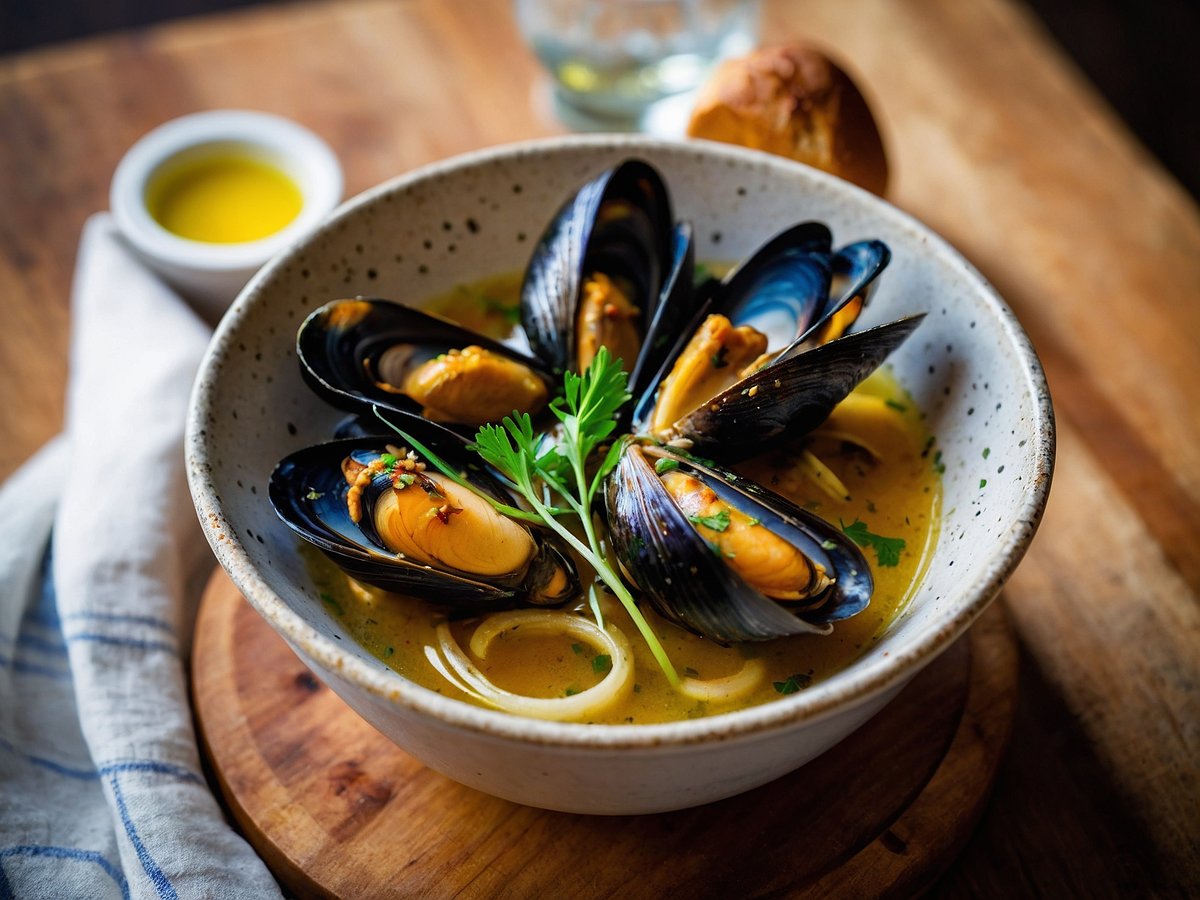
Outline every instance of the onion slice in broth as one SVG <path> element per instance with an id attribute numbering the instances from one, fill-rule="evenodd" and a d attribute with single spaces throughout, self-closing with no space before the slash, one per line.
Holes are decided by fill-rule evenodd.
<path id="1" fill-rule="evenodd" d="M 425 647 L 426 657 L 432 666 L 451 683 L 480 702 L 512 714 L 553 721 L 581 721 L 598 716 L 630 694 L 633 682 L 633 661 L 631 648 L 625 635 L 611 623 L 604 630 L 591 621 L 571 613 L 536 611 L 516 611 L 489 615 L 477 627 L 470 640 L 471 653 L 484 660 L 492 642 L 502 635 L 521 629 L 526 634 L 552 634 L 583 641 L 611 658 L 611 668 L 598 684 L 570 696 L 547 698 L 525 696 L 500 688 L 485 675 L 462 650 L 445 622 L 436 627 L 439 654 L 433 647 Z"/>
<path id="2" fill-rule="evenodd" d="M 739 671 L 727 676 L 704 680 L 689 676 L 682 679 L 678 688 L 679 692 L 693 699 L 704 702 L 727 703 L 742 699 L 756 690 L 766 677 L 766 666 L 762 659 L 746 659 Z"/>

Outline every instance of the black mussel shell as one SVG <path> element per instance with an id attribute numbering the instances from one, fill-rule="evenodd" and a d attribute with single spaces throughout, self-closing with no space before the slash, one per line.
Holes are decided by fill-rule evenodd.
<path id="1" fill-rule="evenodd" d="M 778 234 L 763 245 L 725 277 L 715 298 L 711 312 L 726 316 L 735 326 L 749 325 L 767 336 L 769 353 L 789 346 L 814 326 L 822 316 L 828 301 L 832 271 L 832 236 L 826 224 L 811 221 L 800 223 Z"/>
<path id="2" fill-rule="evenodd" d="M 831 340 L 827 330 L 822 327 L 856 297 L 862 297 L 864 306 L 876 286 L 878 277 L 890 262 L 890 249 L 880 240 L 865 240 L 844 246 L 832 256 L 833 279 L 828 300 L 806 330 L 799 334 L 796 340 L 772 362 L 779 362 Z M 854 316 L 855 320 L 861 312 L 861 306 Z M 849 328 L 851 321 L 846 323 Z"/>
<path id="3" fill-rule="evenodd" d="M 659 614 L 697 634 L 722 643 L 766 640 L 795 634 L 828 632 L 828 623 L 856 614 L 868 605 L 874 585 L 869 568 L 858 547 L 838 529 L 750 480 L 666 448 L 649 449 L 631 443 L 605 484 L 611 545 L 622 566 Z M 729 505 L 759 520 L 761 526 L 784 538 L 836 579 L 821 595 L 794 604 L 769 598 L 750 585 L 708 545 L 669 495 L 655 471 L 657 459 L 667 459 L 680 470 L 701 480 Z"/>
<path id="4" fill-rule="evenodd" d="M 631 385 L 632 394 L 639 399 L 634 421 L 643 422 L 654 403 L 653 393 L 668 373 L 694 333 L 710 314 L 724 315 L 735 326 L 749 325 L 768 336 L 768 352 L 781 351 L 812 331 L 823 318 L 822 312 L 828 300 L 832 275 L 831 232 L 822 222 L 803 222 L 776 235 L 720 280 L 709 280 L 696 289 L 691 304 L 677 303 L 676 309 L 690 311 L 691 319 L 683 321 L 678 313 L 672 321 L 652 330 L 648 343 L 658 346 L 669 344 L 670 348 L 661 358 L 650 380 Z"/>
<path id="5" fill-rule="evenodd" d="M 628 382 L 630 392 L 636 397 L 644 393 L 671 351 L 675 337 L 685 329 L 698 308 L 702 305 L 703 296 L 694 293 L 693 274 L 695 268 L 693 230 L 689 223 L 678 223 L 675 228 L 671 263 L 660 292 L 660 298 L 647 327 L 642 348 L 630 371 Z"/>
<path id="6" fill-rule="evenodd" d="M 335 426 L 331 436 L 335 440 L 351 438 L 376 437 L 382 437 L 389 441 L 393 440 L 396 433 L 377 416 L 373 414 L 351 414 L 342 418 Z"/>
<path id="7" fill-rule="evenodd" d="M 642 313 L 642 334 L 648 334 L 652 323 L 662 319 L 666 328 L 675 327 L 675 314 L 660 315 L 660 307 L 666 302 L 686 304 L 691 298 L 691 230 L 675 226 L 667 187 L 657 169 L 642 160 L 628 160 L 590 180 L 564 204 L 540 238 L 526 271 L 521 296 L 521 321 L 532 351 L 553 373 L 579 369 L 576 360 L 576 313 L 584 275 L 599 271 L 633 288 L 630 300 Z M 623 361 L 631 373 L 637 366 L 634 360 Z"/>
<path id="8" fill-rule="evenodd" d="M 692 317 L 683 327 L 669 332 L 654 328 L 647 343 L 670 344 L 670 351 L 662 356 L 653 376 L 630 384 L 636 401 L 632 419 L 636 428 L 644 427 L 656 403 L 655 393 L 708 315 L 725 315 L 735 327 L 748 325 L 767 336 L 767 353 L 777 353 L 791 348 L 812 332 L 833 312 L 827 310 L 833 273 L 832 236 L 826 224 L 804 221 L 775 235 L 718 282 L 708 282 L 691 303 L 678 306 L 695 310 Z"/>
<path id="9" fill-rule="evenodd" d="M 378 457 L 388 443 L 408 446 L 408 442 L 394 432 L 391 438 L 367 437 L 338 440 L 304 448 L 279 462 L 269 482 L 269 499 L 282 521 L 301 538 L 318 548 L 351 576 L 376 587 L 424 599 L 459 615 L 528 605 L 557 606 L 579 596 L 579 579 L 569 553 L 556 536 L 539 529 L 529 529 L 538 547 L 538 555 L 521 571 L 493 577 L 443 570 L 396 556 L 375 534 L 368 513 L 357 524 L 350 519 L 346 499 L 348 488 L 341 470 L 341 461 L 350 455 L 365 464 Z M 389 414 L 397 426 L 454 466 L 479 493 L 510 504 L 513 500 L 497 477 L 467 450 L 464 438 L 414 415 Z M 381 474 L 364 493 L 364 506 L 369 508 L 374 492 L 390 489 L 390 478 Z M 561 568 L 563 576 L 550 597 L 546 590 L 554 570 Z"/>
<path id="10" fill-rule="evenodd" d="M 411 345 L 432 356 L 450 350 L 475 345 L 528 367 L 546 384 L 548 394 L 553 392 L 553 378 L 539 361 L 506 345 L 464 328 L 447 319 L 410 306 L 378 298 L 339 299 L 325 304 L 309 315 L 299 328 L 297 336 L 297 353 L 303 378 L 316 393 L 334 406 L 363 415 L 370 415 L 373 407 L 404 412 L 419 412 L 422 406 L 397 388 L 381 386 L 378 370 L 382 355 L 397 345 Z"/>
<path id="11" fill-rule="evenodd" d="M 838 249 L 833 258 L 833 267 L 835 276 L 845 279 L 839 295 L 830 299 L 829 310 L 835 311 L 856 295 L 869 293 L 879 276 L 889 263 L 891 258 L 890 248 L 882 241 L 874 239 L 855 242 Z"/>
<path id="12" fill-rule="evenodd" d="M 671 438 L 689 441 L 692 452 L 733 463 L 761 451 L 767 443 L 803 435 L 815 429 L 846 396 L 887 358 L 918 327 L 925 314 L 918 314 L 848 335 L 759 369 L 674 423 Z"/>

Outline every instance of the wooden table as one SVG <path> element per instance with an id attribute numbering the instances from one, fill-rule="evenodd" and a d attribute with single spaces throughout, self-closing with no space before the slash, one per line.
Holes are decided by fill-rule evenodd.
<path id="1" fill-rule="evenodd" d="M 1022 688 L 1013 742 L 984 821 L 936 892 L 946 896 L 1127 896 L 1200 891 L 1200 419 L 1194 399 L 1200 363 L 1200 215 L 1186 194 L 1160 169 L 1048 39 L 1027 9 L 1007 0 L 766 0 L 765 34 L 814 38 L 846 60 L 872 99 L 885 131 L 894 173 L 890 199 L 948 237 L 998 286 L 1031 335 L 1047 369 L 1058 415 L 1059 467 L 1041 532 L 1003 594 L 1021 640 Z M 107 205 L 108 180 L 119 157 L 137 137 L 163 120 L 199 109 L 230 106 L 271 109 L 322 133 L 342 158 L 351 194 L 407 169 L 461 151 L 561 131 L 535 101 L 541 73 L 515 33 L 505 0 L 343 0 L 278 6 L 111 36 L 0 60 L 0 438 L 0 477 L 6 476 L 61 426 L 74 252 L 84 218 Z"/>

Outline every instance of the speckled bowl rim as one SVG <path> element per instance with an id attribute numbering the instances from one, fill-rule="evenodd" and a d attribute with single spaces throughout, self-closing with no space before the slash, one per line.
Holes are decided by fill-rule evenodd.
<path id="1" fill-rule="evenodd" d="M 185 445 L 189 484 L 203 529 L 219 561 L 246 599 L 280 634 L 317 664 L 385 700 L 454 727 L 503 739 L 582 750 L 641 749 L 688 746 L 754 736 L 825 719 L 858 706 L 908 680 L 959 637 L 988 606 L 1021 560 L 1039 525 L 1049 493 L 1055 457 L 1055 420 L 1044 372 L 1030 340 L 1012 312 L 988 282 L 950 244 L 908 214 L 869 193 L 832 176 L 781 158 L 734 146 L 703 141 L 678 142 L 633 135 L 572 135 L 498 146 L 442 160 L 393 178 L 344 202 L 310 237 L 270 260 L 245 287 L 219 325 L 202 362 L 190 404 Z M 978 288 L 1000 323 L 1000 333 L 1014 350 L 1033 401 L 1032 431 L 1033 483 L 1006 534 L 1003 548 L 973 582 L 956 591 L 957 602 L 948 602 L 938 626 L 909 644 L 903 652 L 858 659 L 854 666 L 798 694 L 744 710 L 674 723 L 638 725 L 605 725 L 545 722 L 481 708 L 437 694 L 389 670 L 373 668 L 314 629 L 276 593 L 254 567 L 224 514 L 209 473 L 204 424 L 213 411 L 210 402 L 211 386 L 234 333 L 274 274 L 298 258 L 307 246 L 385 194 L 399 192 L 420 181 L 461 169 L 575 148 L 599 152 L 694 151 L 721 160 L 794 173 L 800 167 L 807 178 L 825 182 L 824 188 L 843 193 L 911 234 Z"/>

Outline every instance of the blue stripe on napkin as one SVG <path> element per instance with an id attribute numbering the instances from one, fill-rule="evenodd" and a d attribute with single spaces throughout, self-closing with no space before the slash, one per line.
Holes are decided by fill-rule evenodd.
<path id="1" fill-rule="evenodd" d="M 134 848 L 144 870 L 154 886 L 158 896 L 164 900 L 178 900 L 178 895 L 167 876 L 158 865 L 142 841 L 132 820 L 121 790 L 117 773 L 113 772 L 109 778 L 109 784 L 118 808 L 119 814 L 127 836 Z"/>
<path id="2" fill-rule="evenodd" d="M 124 899 L 130 898 L 129 885 L 121 871 L 99 853 L 74 848 L 42 845 L 16 845 L 0 848 L 0 900 L 9 900 L 15 896 L 4 872 L 3 862 L 8 857 L 25 856 L 72 860 L 93 863 L 100 867 L 118 886 Z"/>

